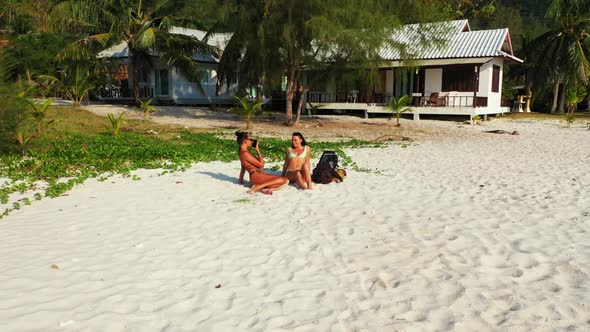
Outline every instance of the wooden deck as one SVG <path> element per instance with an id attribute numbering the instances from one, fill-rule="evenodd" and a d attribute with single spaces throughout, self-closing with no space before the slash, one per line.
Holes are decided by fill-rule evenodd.
<path id="1" fill-rule="evenodd" d="M 414 120 L 419 120 L 421 114 L 428 115 L 455 115 L 468 116 L 471 118 L 476 115 L 482 115 L 486 116 L 492 114 L 500 114 L 509 113 L 510 109 L 507 107 L 500 107 L 496 108 L 488 107 L 441 107 L 419 106 L 420 107 L 411 106 L 410 108 L 413 110 Z M 361 103 L 308 103 L 314 106 L 319 105 L 318 109 L 333 110 L 337 111 L 342 110 L 359 111 L 363 113 L 365 118 L 369 118 L 369 114 L 391 114 L 392 112 L 386 109 L 384 105 L 380 105 Z"/>

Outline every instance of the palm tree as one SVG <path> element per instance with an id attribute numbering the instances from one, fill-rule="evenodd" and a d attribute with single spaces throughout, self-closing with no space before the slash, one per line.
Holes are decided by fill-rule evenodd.
<path id="1" fill-rule="evenodd" d="M 61 27 L 67 30 L 76 32 L 78 36 L 77 40 L 62 51 L 57 58 L 80 61 L 91 58 L 99 51 L 114 45 L 125 43 L 128 49 L 128 56 L 131 68 L 133 96 L 135 100 L 139 99 L 139 89 L 138 78 L 141 68 L 152 67 L 152 56 L 159 56 L 163 62 L 179 69 L 194 82 L 200 82 L 200 68 L 192 57 L 198 52 L 211 54 L 216 51 L 204 42 L 194 37 L 169 32 L 173 25 L 186 23 L 189 21 L 175 16 L 177 10 L 183 2 L 178 0 L 80 0 L 76 1 L 64 1 L 54 7 L 53 13 L 58 19 Z"/>
<path id="2" fill-rule="evenodd" d="M 559 112 L 563 111 L 563 102 L 568 84 L 572 84 L 577 81 L 587 83 L 590 76 L 589 50 L 587 46 L 590 34 L 590 0 L 553 0 L 547 12 L 546 17 L 553 20 L 554 28 L 533 41 L 531 54 L 536 54 L 534 61 L 533 80 L 537 89 L 553 85 L 553 101 L 550 113 L 558 112 L 558 99 L 560 99 Z"/>
<path id="3" fill-rule="evenodd" d="M 412 112 L 413 110 L 408 107 L 412 101 L 412 97 L 405 95 L 399 98 L 392 98 L 389 104 L 385 108 L 392 111 L 390 118 L 396 117 L 396 126 L 400 126 L 400 119 L 401 115 L 405 112 Z"/>

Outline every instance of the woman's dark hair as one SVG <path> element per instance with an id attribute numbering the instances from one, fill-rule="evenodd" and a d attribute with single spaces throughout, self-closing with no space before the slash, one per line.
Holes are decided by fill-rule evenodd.
<path id="1" fill-rule="evenodd" d="M 237 138 L 237 143 L 240 145 L 244 142 L 245 138 L 246 140 L 249 134 L 248 132 L 236 131 L 235 134 Z"/>
<path id="2" fill-rule="evenodd" d="M 294 137 L 296 136 L 298 137 L 302 140 L 301 145 L 302 146 L 306 146 L 306 141 L 303 136 L 300 132 L 295 132 L 291 135 Z"/>

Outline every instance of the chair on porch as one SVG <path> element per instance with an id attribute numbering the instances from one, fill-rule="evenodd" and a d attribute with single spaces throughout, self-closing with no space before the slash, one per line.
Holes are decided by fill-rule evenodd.
<path id="1" fill-rule="evenodd" d="M 440 93 L 438 92 L 432 92 L 430 96 L 426 101 L 426 106 L 444 106 L 444 98 L 440 98 Z"/>
<path id="2" fill-rule="evenodd" d="M 350 90 L 347 96 L 347 102 L 350 103 L 356 103 L 359 92 L 358 90 Z"/>

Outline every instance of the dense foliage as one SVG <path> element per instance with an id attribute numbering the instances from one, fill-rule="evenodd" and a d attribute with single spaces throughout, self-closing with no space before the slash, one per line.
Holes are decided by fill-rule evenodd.
<path id="1" fill-rule="evenodd" d="M 528 85 L 533 87 L 537 111 L 563 111 L 568 89 L 577 89 L 580 81 L 585 87 L 587 75 L 581 71 L 586 62 L 588 45 L 587 8 L 589 0 L 445 0 L 300 1 L 282 0 L 245 1 L 227 0 L 130 0 L 120 1 L 0 0 L 0 54 L 0 67 L 10 69 L 11 80 L 34 79 L 37 74 L 57 76 L 82 68 L 89 75 L 88 82 L 101 82 L 105 64 L 95 60 L 98 51 L 121 41 L 128 43 L 134 69 L 153 66 L 149 56 L 154 51 L 160 53 L 166 62 L 173 63 L 199 82 L 200 71 L 188 55 L 195 51 L 215 52 L 200 41 L 166 33 L 172 25 L 196 28 L 218 32 L 232 31 L 234 35 L 221 59 L 219 77 L 229 82 L 238 70 L 242 87 L 260 91 L 263 86 L 267 92 L 285 88 L 283 78 L 287 78 L 286 95 L 292 100 L 312 83 L 300 81 L 300 67 L 320 67 L 329 60 L 335 65 L 345 62 L 369 67 L 374 64 L 376 47 L 390 29 L 406 23 L 468 18 L 473 29 L 509 28 L 515 53 L 527 62 L 523 65 L 510 65 L 506 70 L 505 97 L 512 97 L 511 86 Z M 364 75 L 363 80 L 370 81 L 372 76 L 359 69 L 354 75 Z M 317 57 L 322 48 L 339 52 L 323 52 L 332 59 Z M 292 117 L 291 103 L 287 103 L 287 119 Z M 137 82 L 132 82 L 134 97 L 138 97 Z M 550 51 L 542 52 L 545 45 L 553 45 Z M 357 51 L 354 45 L 363 45 Z M 74 64 L 74 60 L 87 62 Z"/>

